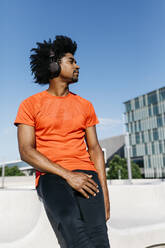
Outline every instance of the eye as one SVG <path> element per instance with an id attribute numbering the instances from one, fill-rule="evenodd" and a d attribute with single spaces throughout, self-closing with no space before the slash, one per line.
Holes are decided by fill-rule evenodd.
<path id="1" fill-rule="evenodd" d="M 70 63 L 73 64 L 74 60 L 70 60 Z"/>

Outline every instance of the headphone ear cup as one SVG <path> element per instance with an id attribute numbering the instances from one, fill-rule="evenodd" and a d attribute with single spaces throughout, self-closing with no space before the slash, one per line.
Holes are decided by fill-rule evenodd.
<path id="1" fill-rule="evenodd" d="M 49 66 L 50 76 L 51 79 L 55 77 L 58 77 L 61 71 L 61 68 L 58 62 L 51 62 Z"/>

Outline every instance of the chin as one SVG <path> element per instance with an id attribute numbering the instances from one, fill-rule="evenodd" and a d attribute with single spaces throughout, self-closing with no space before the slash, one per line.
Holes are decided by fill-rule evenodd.
<path id="1" fill-rule="evenodd" d="M 69 82 L 69 84 L 78 82 L 78 78 L 74 78 L 76 77 L 72 78 Z"/>
<path id="2" fill-rule="evenodd" d="M 78 82 L 78 78 L 74 78 L 72 79 L 73 83 Z"/>

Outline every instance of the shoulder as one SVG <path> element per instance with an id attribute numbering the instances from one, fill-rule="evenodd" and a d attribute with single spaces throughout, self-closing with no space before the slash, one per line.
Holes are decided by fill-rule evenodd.
<path id="1" fill-rule="evenodd" d="M 41 104 L 39 103 L 41 103 L 40 99 L 42 99 L 42 92 L 35 94 L 23 100 L 19 106 L 15 122 L 14 122 L 16 126 L 19 122 L 20 123 L 26 124 L 31 126 L 35 126 L 35 119 L 36 115 L 39 111 Z"/>
<path id="2" fill-rule="evenodd" d="M 42 106 L 42 102 L 44 98 L 44 91 L 37 93 L 28 97 L 21 102 L 19 106 L 19 110 L 21 110 L 25 112 L 29 112 L 34 114 L 38 113 L 41 106 Z"/>
<path id="3" fill-rule="evenodd" d="M 80 96 L 73 93 L 72 94 L 74 95 L 72 95 L 76 100 L 76 104 L 74 104 L 74 106 L 81 109 L 81 113 L 84 114 L 85 118 L 85 130 L 88 127 L 93 126 L 99 123 L 99 121 L 96 115 L 95 110 L 92 103 L 88 100 Z"/>
<path id="4" fill-rule="evenodd" d="M 33 108 L 38 105 L 40 105 L 41 101 L 44 97 L 44 91 L 37 93 L 28 97 L 21 102 L 20 106 L 25 106 Z"/>
<path id="5" fill-rule="evenodd" d="M 21 102 L 28 103 L 32 103 L 40 101 L 44 96 L 44 91 L 37 93 L 28 97 Z"/>
<path id="6" fill-rule="evenodd" d="M 87 107 L 92 105 L 91 101 L 88 100 L 80 96 L 79 95 L 72 92 L 69 93 L 71 93 L 73 98 L 78 102 L 84 106 L 86 106 Z"/>

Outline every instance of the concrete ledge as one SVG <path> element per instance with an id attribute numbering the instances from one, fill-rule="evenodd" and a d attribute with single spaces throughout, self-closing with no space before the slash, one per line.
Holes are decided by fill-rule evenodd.
<path id="1" fill-rule="evenodd" d="M 165 213 L 164 209 L 165 203 L 165 183 L 158 183 L 155 185 L 143 185 L 145 184 L 137 185 L 109 185 L 109 191 L 111 202 L 111 219 L 108 223 L 108 231 L 112 248 L 143 248 L 161 243 L 165 243 Z M 45 248 L 59 248 L 56 238 L 47 218 L 42 204 L 39 200 L 36 191 L 32 189 L 8 189 L 0 190 L 0 197 L 1 201 L 0 208 L 0 248 L 32 248 L 36 247 Z"/>
<path id="2" fill-rule="evenodd" d="M 163 243 L 165 242 L 165 213 L 164 209 L 165 203 L 165 183 L 161 183 L 154 185 L 151 184 L 149 185 L 140 184 L 142 185 L 113 185 L 109 186 L 109 191 L 111 202 L 111 220 L 109 224 L 110 230 L 109 232 L 111 241 L 112 248 L 144 248 L 153 245 Z"/>
<path id="3" fill-rule="evenodd" d="M 39 200 L 37 194 L 35 190 L 0 190 L 0 198 L 2 199 L 2 203 L 0 206 L 0 213 L 3 213 L 3 215 L 0 215 L 0 248 L 29 248 L 38 247 L 43 248 L 47 247 L 48 248 L 59 247 L 56 238 L 47 218 L 43 205 Z"/>

